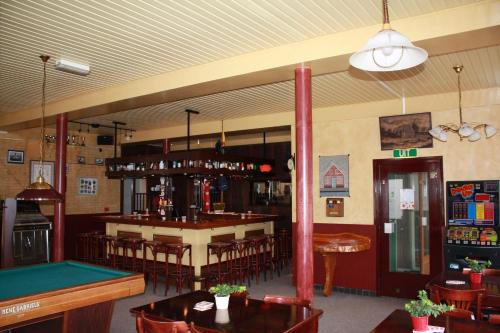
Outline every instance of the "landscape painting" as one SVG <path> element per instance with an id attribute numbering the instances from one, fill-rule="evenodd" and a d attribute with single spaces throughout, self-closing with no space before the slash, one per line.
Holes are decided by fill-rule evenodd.
<path id="1" fill-rule="evenodd" d="M 427 132 L 432 128 L 431 119 L 431 112 L 427 112 L 423 113 L 381 117 L 379 119 L 380 128 L 381 148 L 383 150 L 390 150 L 398 148 L 433 148 L 433 141 L 431 135 Z"/>

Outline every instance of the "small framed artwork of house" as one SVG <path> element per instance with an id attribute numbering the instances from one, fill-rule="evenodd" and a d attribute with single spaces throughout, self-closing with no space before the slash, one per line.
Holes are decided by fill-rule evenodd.
<path id="1" fill-rule="evenodd" d="M 419 113 L 393 116 L 381 117 L 379 119 L 381 146 L 381 150 L 392 150 L 398 148 L 433 148 L 433 141 L 431 136 L 428 132 L 432 128 L 430 111 L 423 113 Z"/>
<path id="2" fill-rule="evenodd" d="M 319 156 L 319 163 L 320 171 L 319 169 L 320 189 L 320 197 L 331 196 L 342 196 L 346 197 L 349 196 L 349 155 L 338 155 L 334 156 Z"/>

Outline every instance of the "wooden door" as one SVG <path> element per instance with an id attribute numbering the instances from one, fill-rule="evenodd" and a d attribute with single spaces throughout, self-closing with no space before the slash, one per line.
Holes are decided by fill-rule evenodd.
<path id="1" fill-rule="evenodd" d="M 411 159 L 390 159 L 374 160 L 374 189 L 375 223 L 377 230 L 377 293 L 381 295 L 410 298 L 415 298 L 419 289 L 424 289 L 425 284 L 435 275 L 439 274 L 443 269 L 444 202 L 443 193 L 442 157 L 424 157 Z"/>

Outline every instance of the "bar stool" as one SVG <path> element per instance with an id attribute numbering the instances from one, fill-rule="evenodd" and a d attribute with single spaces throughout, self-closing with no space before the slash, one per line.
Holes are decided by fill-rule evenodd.
<path id="1" fill-rule="evenodd" d="M 192 263 L 192 248 L 191 244 L 185 243 L 163 243 L 166 250 L 165 265 L 165 294 L 166 296 L 169 288 L 169 277 L 173 277 L 176 282 L 176 290 L 178 294 L 182 291 L 182 287 L 185 279 L 187 280 L 189 288 L 193 291 L 194 275 L 193 273 L 194 269 Z M 169 263 L 168 258 L 170 254 L 175 255 L 175 272 L 169 272 Z M 182 265 L 182 258 L 186 252 L 188 252 L 189 258 L 189 264 L 187 268 Z"/>
<path id="2" fill-rule="evenodd" d="M 126 238 L 122 239 L 123 245 L 123 268 L 136 272 L 140 271 L 140 267 L 142 270 L 142 265 L 138 266 L 137 263 L 137 251 L 142 249 L 142 245 L 145 240 L 144 238 L 134 237 Z M 128 256 L 129 249 L 131 252 L 131 257 Z"/>
<path id="3" fill-rule="evenodd" d="M 89 262 L 90 260 L 90 245 L 91 233 L 87 232 L 83 232 L 85 233 L 79 233 L 76 235 L 75 252 L 75 256 L 77 260 L 85 262 Z"/>
<path id="4" fill-rule="evenodd" d="M 239 281 L 240 285 L 247 277 L 248 286 L 250 286 L 250 241 L 243 239 L 236 239 L 231 242 L 232 247 L 231 256 L 231 275 L 233 281 Z"/>
<path id="5" fill-rule="evenodd" d="M 264 267 L 263 265 L 266 260 L 267 240 L 266 235 L 255 235 L 253 236 L 249 236 L 244 238 L 249 241 L 248 247 L 249 263 L 249 269 L 252 276 L 255 272 L 256 279 L 256 283 L 259 284 L 260 273 Z"/>
<path id="6" fill-rule="evenodd" d="M 122 256 L 118 257 L 120 247 L 121 249 L 122 247 L 122 252 L 124 255 L 125 252 L 123 248 L 124 244 L 123 241 L 123 237 L 107 235 L 106 238 L 107 245 L 108 251 L 108 257 L 110 261 L 110 265 L 114 268 L 123 268 L 124 258 L 123 254 Z"/>
<path id="7" fill-rule="evenodd" d="M 278 245 L 279 259 L 280 268 L 282 269 L 285 265 L 287 268 L 289 264 L 290 252 L 290 233 L 288 229 L 279 229 L 278 232 L 278 237 L 279 241 Z"/>
<path id="8" fill-rule="evenodd" d="M 95 233 L 90 236 L 91 262 L 101 265 L 106 265 L 107 259 L 106 236 L 106 235 L 100 232 L 99 233 Z"/>
<path id="9" fill-rule="evenodd" d="M 207 244 L 207 271 L 206 275 L 209 280 L 213 276 L 218 284 L 225 282 L 229 282 L 231 273 L 230 259 L 231 259 L 232 244 L 225 242 L 212 242 Z M 217 257 L 217 266 L 216 270 L 210 267 L 210 255 L 215 254 Z M 225 267 L 223 267 L 222 259 L 225 253 L 226 256 Z"/>
<path id="10" fill-rule="evenodd" d="M 157 266 L 158 263 L 157 256 L 160 253 L 166 253 L 164 244 L 161 241 L 154 240 L 150 241 L 143 241 L 143 266 L 142 270 L 145 275 L 146 283 L 148 280 L 148 273 L 152 273 L 153 286 L 154 292 L 156 292 L 157 280 L 158 275 Z M 149 263 L 147 256 L 148 249 L 150 250 L 153 257 L 152 263 Z"/>
<path id="11" fill-rule="evenodd" d="M 264 253 L 263 260 L 264 280 L 267 281 L 267 272 L 269 269 L 271 279 L 273 279 L 273 272 L 277 267 L 278 261 L 278 257 L 274 255 L 275 253 L 275 249 L 277 242 L 276 243 L 277 237 L 273 234 L 265 234 L 266 240 L 266 247 Z M 281 271 L 277 270 L 278 276 L 280 276 L 280 272 Z"/>

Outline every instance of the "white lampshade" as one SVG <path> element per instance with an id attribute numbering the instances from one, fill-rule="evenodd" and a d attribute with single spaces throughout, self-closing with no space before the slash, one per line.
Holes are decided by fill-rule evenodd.
<path id="1" fill-rule="evenodd" d="M 474 133 L 475 132 L 473 128 L 468 124 L 467 123 L 463 123 L 460 127 L 458 133 L 463 137 L 467 137 Z"/>
<path id="2" fill-rule="evenodd" d="M 486 125 L 485 128 L 485 132 L 486 138 L 489 138 L 493 136 L 497 133 L 497 128 L 495 126 L 491 125 Z"/>
<path id="3" fill-rule="evenodd" d="M 422 63 L 427 59 L 428 55 L 424 49 L 414 46 L 409 39 L 396 31 L 391 29 L 384 29 L 369 39 L 365 46 L 359 51 L 351 55 L 349 62 L 354 67 L 367 71 L 393 71 L 407 69 L 418 65 Z"/>
<path id="4" fill-rule="evenodd" d="M 468 136 L 468 140 L 471 142 L 473 142 L 478 141 L 481 137 L 480 133 L 479 132 L 474 130 L 472 134 Z"/>
<path id="5" fill-rule="evenodd" d="M 430 135 L 436 139 L 440 140 L 441 141 L 446 142 L 448 138 L 448 137 L 447 133 L 440 127 L 439 126 L 432 128 L 429 132 Z"/>

